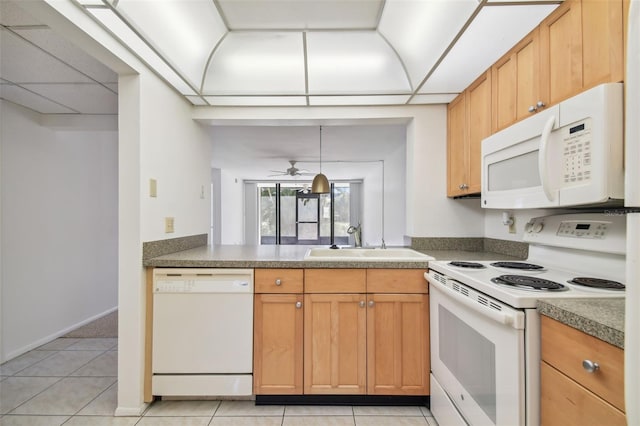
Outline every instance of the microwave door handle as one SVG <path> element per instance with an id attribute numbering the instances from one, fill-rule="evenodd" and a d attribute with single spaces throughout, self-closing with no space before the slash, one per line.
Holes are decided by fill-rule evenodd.
<path id="1" fill-rule="evenodd" d="M 555 115 L 551 115 L 546 122 L 541 135 L 539 149 L 538 166 L 541 183 L 544 194 L 549 201 L 554 201 L 554 196 L 550 187 L 550 181 L 548 173 L 547 158 L 549 138 L 555 123 Z"/>

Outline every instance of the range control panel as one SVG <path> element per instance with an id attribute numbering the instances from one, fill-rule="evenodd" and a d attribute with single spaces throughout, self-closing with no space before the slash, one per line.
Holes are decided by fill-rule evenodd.
<path id="1" fill-rule="evenodd" d="M 582 238 L 596 238 L 601 239 L 605 237 L 609 222 L 598 222 L 594 221 L 590 222 L 562 221 L 556 233 L 559 236 Z"/>
<path id="2" fill-rule="evenodd" d="M 525 226 L 523 241 L 532 244 L 546 245 L 610 253 L 624 254 L 626 250 L 626 217 L 624 212 L 611 211 L 604 213 L 583 213 L 556 215 L 532 218 Z"/>

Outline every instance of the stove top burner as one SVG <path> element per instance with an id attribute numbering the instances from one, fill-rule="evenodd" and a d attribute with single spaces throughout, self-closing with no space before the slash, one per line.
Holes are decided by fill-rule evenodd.
<path id="1" fill-rule="evenodd" d="M 577 277 L 568 281 L 568 283 L 587 287 L 603 289 L 624 290 L 626 285 L 615 281 L 610 280 L 587 277 Z"/>
<path id="2" fill-rule="evenodd" d="M 502 262 L 495 262 L 491 263 L 491 266 L 502 268 L 512 269 L 525 270 L 540 270 L 544 269 L 542 266 L 524 262 L 501 261 Z"/>
<path id="3" fill-rule="evenodd" d="M 456 261 L 452 261 L 448 264 L 457 267 L 473 269 L 482 269 L 486 268 L 485 266 L 481 264 L 476 262 Z"/>
<path id="4" fill-rule="evenodd" d="M 564 285 L 553 281 L 529 276 L 513 275 L 502 275 L 491 279 L 491 281 L 497 284 L 501 284 L 527 290 L 544 291 L 563 291 L 569 289 Z"/>

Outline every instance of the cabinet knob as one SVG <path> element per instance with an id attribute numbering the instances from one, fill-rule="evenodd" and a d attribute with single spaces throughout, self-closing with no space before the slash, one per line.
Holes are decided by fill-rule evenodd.
<path id="1" fill-rule="evenodd" d="M 528 112 L 533 113 L 537 111 L 537 107 L 533 105 L 530 105 L 528 109 Z"/>
<path id="2" fill-rule="evenodd" d="M 360 301 L 359 304 L 360 307 L 363 308 L 365 307 L 365 301 Z"/>
<path id="3" fill-rule="evenodd" d="M 547 105 L 542 101 L 539 100 L 536 104 L 536 108 L 542 108 Z"/>
<path id="4" fill-rule="evenodd" d="M 276 279 L 275 282 L 276 285 L 279 286 L 283 283 L 282 282 L 281 279 Z"/>
<path id="5" fill-rule="evenodd" d="M 302 302 L 298 301 L 299 302 L 296 302 L 295 306 L 298 310 L 299 309 L 302 307 Z"/>
<path id="6" fill-rule="evenodd" d="M 459 189 L 462 189 L 463 190 L 468 188 L 469 186 L 465 183 L 459 185 Z"/>
<path id="7" fill-rule="evenodd" d="M 582 365 L 584 369 L 585 370 L 589 373 L 593 373 L 599 370 L 599 364 L 590 360 L 587 359 L 582 361 Z"/>
<path id="8" fill-rule="evenodd" d="M 368 304 L 370 306 L 368 307 L 373 307 L 375 304 L 376 303 L 372 300 L 370 300 Z"/>

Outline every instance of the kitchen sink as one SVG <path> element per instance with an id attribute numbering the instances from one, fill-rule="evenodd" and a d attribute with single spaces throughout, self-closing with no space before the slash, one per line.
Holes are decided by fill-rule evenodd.
<path id="1" fill-rule="evenodd" d="M 304 260 L 327 261 L 380 261 L 403 262 L 415 262 L 435 260 L 433 257 L 408 248 L 389 248 L 385 249 L 377 248 L 343 248 L 339 249 L 319 248 L 310 248 L 305 255 Z"/>

